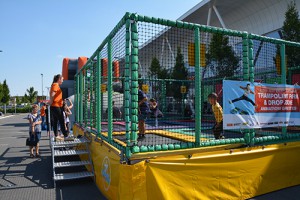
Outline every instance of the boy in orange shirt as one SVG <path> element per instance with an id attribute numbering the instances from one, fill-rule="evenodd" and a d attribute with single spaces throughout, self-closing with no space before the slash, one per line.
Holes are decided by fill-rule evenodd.
<path id="1" fill-rule="evenodd" d="M 46 113 L 45 112 L 46 106 L 43 102 L 42 105 L 42 106 L 40 110 L 40 114 L 42 119 L 41 129 L 44 130 L 46 130 L 45 125 L 45 119 Z"/>

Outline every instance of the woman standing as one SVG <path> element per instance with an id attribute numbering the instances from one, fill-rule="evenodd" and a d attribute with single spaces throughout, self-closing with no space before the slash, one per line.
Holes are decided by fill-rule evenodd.
<path id="1" fill-rule="evenodd" d="M 51 86 L 50 95 L 50 105 L 51 105 L 50 109 L 51 115 L 53 118 L 53 130 L 56 138 L 58 136 L 57 123 L 59 122 L 61 128 L 62 134 L 63 132 L 64 137 L 67 137 L 69 133 L 65 128 L 65 125 L 63 113 L 63 106 L 62 89 L 61 91 L 60 86 L 63 82 L 63 78 L 62 75 L 59 74 L 54 76 L 53 82 Z"/>

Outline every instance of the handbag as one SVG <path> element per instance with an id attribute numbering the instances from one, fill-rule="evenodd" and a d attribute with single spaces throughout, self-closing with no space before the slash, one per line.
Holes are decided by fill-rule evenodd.
<path id="1" fill-rule="evenodd" d="M 35 146 L 38 144 L 34 141 L 30 140 L 29 136 L 26 140 L 26 146 Z"/>

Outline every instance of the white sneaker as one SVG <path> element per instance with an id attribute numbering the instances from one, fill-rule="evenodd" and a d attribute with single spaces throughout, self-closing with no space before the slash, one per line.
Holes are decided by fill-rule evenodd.
<path id="1" fill-rule="evenodd" d="M 55 137 L 55 141 L 59 142 L 63 142 L 65 140 L 63 139 L 65 138 L 59 136 Z"/>
<path id="2" fill-rule="evenodd" d="M 64 140 L 67 141 L 74 141 L 74 137 L 70 136 L 72 137 L 69 136 L 68 137 L 64 137 Z"/>

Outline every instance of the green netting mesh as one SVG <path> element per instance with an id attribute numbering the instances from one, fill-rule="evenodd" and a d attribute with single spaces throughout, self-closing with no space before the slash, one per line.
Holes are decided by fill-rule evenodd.
<path id="1" fill-rule="evenodd" d="M 300 66 L 297 55 L 292 53 L 298 50 L 299 44 L 253 35 L 248 33 L 222 29 L 181 22 L 149 17 L 127 13 L 119 23 L 91 57 L 84 67 L 76 76 L 76 120 L 83 126 L 111 144 L 123 151 L 129 158 L 132 153 L 190 148 L 195 147 L 237 143 L 251 145 L 258 143 L 297 138 L 299 126 L 283 128 L 279 126 L 274 128 L 256 129 L 246 129 L 223 130 L 221 135 L 226 139 L 216 137 L 212 131 L 215 121 L 208 99 L 208 94 L 215 92 L 218 96 L 218 102 L 223 106 L 223 80 L 235 80 L 276 84 L 285 83 L 294 84 L 298 83 Z M 286 59 L 287 69 L 283 73 L 284 63 L 282 59 Z"/>

